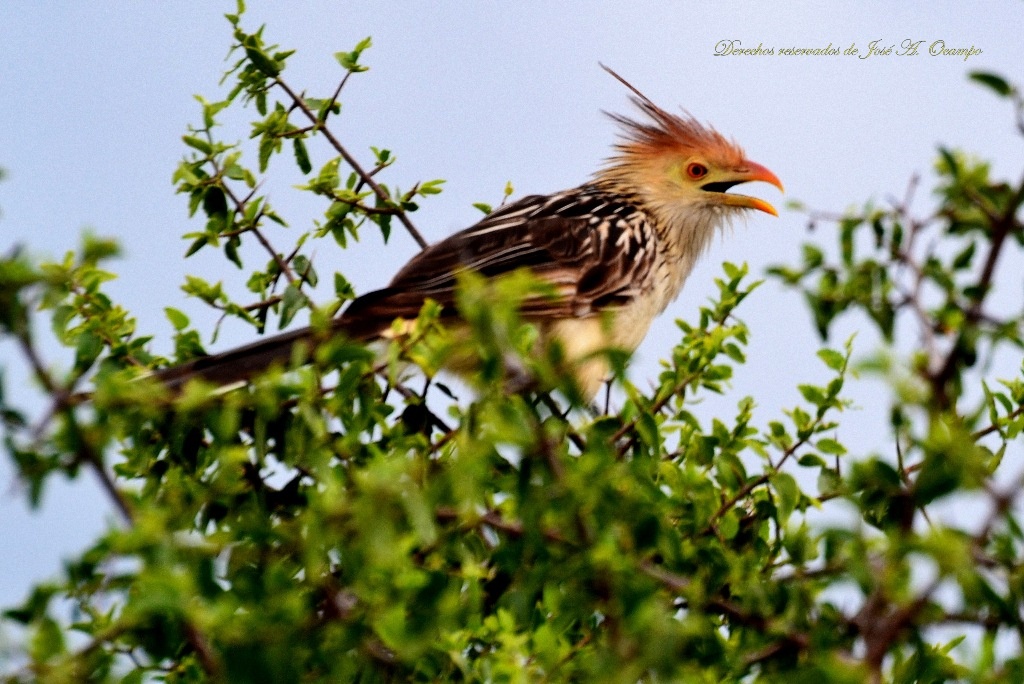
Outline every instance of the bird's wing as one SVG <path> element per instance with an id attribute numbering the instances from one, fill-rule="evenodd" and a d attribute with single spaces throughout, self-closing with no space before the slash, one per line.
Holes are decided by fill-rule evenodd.
<path id="1" fill-rule="evenodd" d="M 552 196 L 529 196 L 494 212 L 477 224 L 425 249 L 401 270 L 387 287 L 359 298 L 345 311 L 340 322 L 345 327 L 357 326 L 349 333 L 362 338 L 389 326 L 394 319 L 416 317 L 427 297 L 439 303 L 445 313 L 454 314 L 456 274 L 469 270 L 491 278 L 525 267 L 554 287 L 555 297 L 529 297 L 522 305 L 523 314 L 533 317 L 584 317 L 625 304 L 635 298 L 648 283 L 653 271 L 655 234 L 643 214 L 632 205 L 584 188 Z"/>

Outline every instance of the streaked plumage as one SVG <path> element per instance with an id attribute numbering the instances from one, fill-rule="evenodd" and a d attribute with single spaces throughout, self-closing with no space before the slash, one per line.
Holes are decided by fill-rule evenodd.
<path id="1" fill-rule="evenodd" d="M 783 187 L 771 171 L 746 159 L 738 145 L 690 117 L 666 113 L 612 72 L 634 92 L 633 102 L 648 119 L 643 122 L 612 114 L 624 133 L 613 155 L 589 183 L 550 196 L 527 196 L 492 213 L 476 224 L 425 249 L 402 268 L 387 287 L 356 299 L 335 322 L 337 329 L 356 339 L 371 340 L 389 331 L 395 319 L 416 317 L 427 298 L 440 303 L 445 318 L 456 316 L 454 292 L 457 274 L 469 269 L 491 278 L 525 267 L 553 286 L 558 296 L 529 299 L 523 303 L 523 316 L 537 324 L 544 340 L 556 339 L 564 346 L 567 358 L 578 360 L 577 378 L 584 395 L 594 396 L 608 368 L 594 352 L 611 347 L 632 351 L 639 345 L 653 320 L 678 294 L 687 276 L 715 233 L 736 211 L 755 209 L 776 214 L 770 204 L 758 199 L 724 192 L 739 183 L 757 179 Z M 294 343 L 311 338 L 311 331 L 304 329 L 279 335 L 233 351 L 207 357 L 159 372 L 156 376 L 172 387 L 198 376 L 217 384 L 245 379 L 277 360 L 288 360 Z M 604 312 L 611 312 L 611 325 L 606 324 Z"/>

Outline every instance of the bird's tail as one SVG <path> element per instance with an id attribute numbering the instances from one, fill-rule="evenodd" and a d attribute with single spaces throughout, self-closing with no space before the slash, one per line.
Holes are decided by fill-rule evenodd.
<path id="1" fill-rule="evenodd" d="M 198 379 L 217 385 L 229 385 L 247 380 L 277 362 L 285 363 L 291 359 L 295 346 L 299 344 L 311 344 L 318 334 L 313 328 L 307 327 L 277 335 L 240 347 L 216 354 L 200 357 L 184 363 L 157 371 L 151 376 L 173 391 L 182 388 L 189 380 Z"/>
<path id="2" fill-rule="evenodd" d="M 352 303 L 342 315 L 332 321 L 328 330 L 306 327 L 283 333 L 223 352 L 197 358 L 181 364 L 160 370 L 150 376 L 172 390 L 181 389 L 189 380 L 198 379 L 214 385 L 225 386 L 249 380 L 275 363 L 287 364 L 293 357 L 297 345 L 306 345 L 307 358 L 316 344 L 333 335 L 343 335 L 348 339 L 366 342 L 376 339 L 388 328 L 398 312 L 375 305 L 390 293 L 386 290 L 370 293 Z"/>

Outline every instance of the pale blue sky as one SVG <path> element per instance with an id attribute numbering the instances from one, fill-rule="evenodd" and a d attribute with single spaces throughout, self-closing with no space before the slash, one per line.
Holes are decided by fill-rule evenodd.
<path id="1" fill-rule="evenodd" d="M 388 180 L 407 188 L 415 179 L 446 178 L 446 190 L 413 217 L 429 240 L 438 239 L 478 218 L 473 201 L 497 202 L 508 179 L 520 194 L 561 190 L 584 181 L 607 154 L 615 129 L 599 110 L 629 112 L 625 90 L 597 67 L 606 62 L 665 108 L 680 106 L 742 143 L 751 158 L 771 168 L 786 183 L 787 198 L 832 211 L 901 192 L 914 172 L 929 175 L 937 144 L 959 146 L 993 160 L 996 174 L 1018 179 L 1024 158 L 1007 106 L 965 79 L 970 69 L 994 70 L 1024 82 L 1024 2 L 986 2 L 968 6 L 960 2 L 788 2 L 433 2 L 251 2 L 246 26 L 268 23 L 267 38 L 299 51 L 290 61 L 288 80 L 312 94 L 325 94 L 341 74 L 332 54 L 371 34 L 375 46 L 364 56 L 372 71 L 350 82 L 337 132 L 365 160 L 368 145 L 390 147 L 400 159 Z M 214 320 L 199 302 L 185 299 L 178 289 L 186 272 L 224 280 L 240 293 L 244 278 L 218 258 L 181 259 L 187 245 L 179 236 L 190 229 L 185 200 L 173 192 L 170 177 L 184 150 L 179 137 L 198 117 L 197 92 L 215 100 L 231 34 L 223 15 L 234 3 L 33 2 L 13 0 L 0 5 L 0 160 L 8 175 L 0 185 L 0 253 L 22 243 L 34 254 L 56 256 L 75 246 L 84 227 L 119 238 L 125 250 L 109 293 L 132 311 L 157 352 L 169 352 L 171 331 L 162 307 L 175 305 L 200 322 Z M 20 600 L 33 580 L 56 575 L 61 562 L 117 518 L 88 475 L 72 486 L 52 482 L 40 513 L 30 515 L 9 463 L 0 462 L 0 606 Z M 812 355 L 818 344 L 798 295 L 768 283 L 743 305 L 741 316 L 753 330 L 750 362 L 726 398 L 699 406 L 699 417 L 730 416 L 739 397 L 755 395 L 760 425 L 800 400 L 794 385 L 824 377 Z M 780 219 L 757 215 L 719 240 L 639 351 L 631 373 L 636 382 L 657 375 L 657 360 L 674 342 L 676 317 L 691 317 L 713 292 L 721 261 L 748 262 L 756 274 L 772 263 L 798 261 L 800 243 L 808 238 L 801 215 L 784 211 Z M 953 57 L 714 57 L 714 45 L 721 39 L 740 39 L 745 46 L 812 47 L 899 43 L 908 38 L 984 50 L 967 61 Z M 398 230 L 386 250 L 372 233 L 346 253 L 325 242 L 315 258 L 322 275 L 340 269 L 363 291 L 382 285 L 416 247 Z M 266 186 L 275 205 L 300 232 L 324 209 L 315 198 L 291 191 L 296 176 L 273 169 Z M 879 384 L 867 381 L 853 389 L 864 410 L 851 415 L 841 437 L 870 450 L 885 427 L 877 409 Z M 1004 301 L 1019 307 L 1020 274 L 1003 273 Z M 226 324 L 216 349 L 249 339 L 245 328 Z M 767 186 L 750 190 L 781 207 L 785 200 Z M 248 131 L 238 117 L 226 137 L 243 140 Z M 11 387 L 24 386 L 25 374 L 11 370 Z M 860 335 L 857 349 L 870 351 L 871 335 Z M 0 346 L 6 366 L 15 352 Z M 810 236 L 831 245 L 830 234 Z"/>

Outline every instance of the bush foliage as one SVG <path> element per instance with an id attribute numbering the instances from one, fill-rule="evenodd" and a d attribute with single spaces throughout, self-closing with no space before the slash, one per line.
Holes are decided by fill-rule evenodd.
<path id="1" fill-rule="evenodd" d="M 0 260 L 0 330 L 18 349 L 48 399 L 47 410 L 33 412 L 23 394 L 5 386 L 0 400 L 7 452 L 37 505 L 50 478 L 94 471 L 122 518 L 67 566 L 61 582 L 40 584 L 4 617 L 24 647 L 5 675 L 11 682 L 610 681 L 862 682 L 1023 681 L 1021 467 L 1008 455 L 1024 426 L 1024 377 L 992 377 L 992 359 L 1021 359 L 1023 315 L 991 305 L 998 265 L 1021 255 L 1024 184 L 991 179 L 988 164 L 943 148 L 938 159 L 938 210 L 917 217 L 909 200 L 809 219 L 836 225 L 837 247 L 805 246 L 800 264 L 773 268 L 771 276 L 801 291 L 825 340 L 840 317 L 857 311 L 879 331 L 882 348 L 853 363 L 851 343 L 831 340 L 816 359 L 831 376 L 824 385 L 799 385 L 803 402 L 763 425 L 754 420 L 755 397 L 742 397 L 731 415 L 709 416 L 693 404 L 743 370 L 748 339 L 741 304 L 754 287 L 746 268 L 725 264 L 716 299 L 684 323 L 652 390 L 639 390 L 623 376 L 624 358 L 613 354 L 617 410 L 582 407 L 557 351 L 531 353 L 534 330 L 518 319 L 516 301 L 535 285 L 524 275 L 497 282 L 465 278 L 459 308 L 474 332 L 468 339 L 448 339 L 431 307 L 382 357 L 351 341 L 327 340 L 307 362 L 274 370 L 245 388 L 224 392 L 193 384 L 177 396 L 144 377 L 145 370 L 196 357 L 208 336 L 177 309 L 165 310 L 176 331 L 173 359 L 155 356 L 129 313 L 103 293 L 115 243 L 94 237 L 59 262 L 37 263 L 16 252 Z M 322 98 L 307 96 L 284 76 L 290 53 L 243 29 L 240 9 L 232 16 L 235 58 L 225 99 L 201 102 L 201 121 L 182 138 L 188 150 L 173 180 L 206 227 L 188 236 L 188 254 L 217 249 L 240 269 L 253 301 L 236 301 L 222 283 L 189 276 L 184 291 L 260 332 L 305 314 L 322 325 L 354 294 L 342 274 L 334 276 L 335 302 L 317 306 L 309 292 L 320 280 L 310 255 L 320 239 L 344 249 L 365 230 L 404 231 L 424 245 L 409 216 L 441 183 L 427 180 L 403 191 L 385 182 L 393 153 L 377 148 L 363 167 L 335 132 L 345 85 L 362 71 L 369 39 L 338 55 L 340 85 Z M 839 440 L 845 386 L 855 368 L 889 384 L 888 451 L 871 455 Z M 325 206 L 322 220 L 282 249 L 286 223 L 262 193 L 261 179 L 270 164 L 294 164 L 309 180 L 300 188 Z M 481 359 L 470 396 L 460 397 L 433 375 L 452 353 Z M 227 109 L 253 111 L 254 164 L 217 124 Z M 983 500 L 983 519 L 939 522 L 928 511 L 968 493 Z M 510 359 L 537 378 L 539 391 L 509 395 L 502 383 Z M 1022 94 L 993 73 L 974 78 L 1013 105 L 1024 136 Z M 42 355 L 38 337 L 47 329 L 74 359 L 62 371 Z M 265 250 L 268 262 L 255 270 L 242 262 L 243 246 Z"/>

